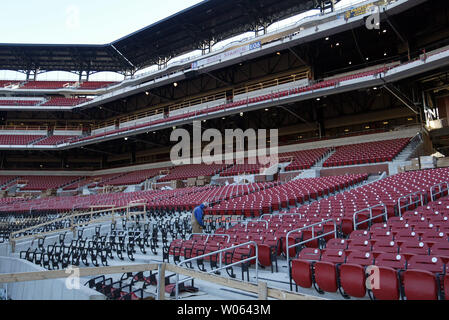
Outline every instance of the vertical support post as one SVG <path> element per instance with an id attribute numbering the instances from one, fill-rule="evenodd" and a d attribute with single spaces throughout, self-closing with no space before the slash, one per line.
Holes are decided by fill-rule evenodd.
<path id="1" fill-rule="evenodd" d="M 165 273 L 166 265 L 165 263 L 161 263 L 158 267 L 158 273 L 157 300 L 165 300 Z"/>
<path id="2" fill-rule="evenodd" d="M 267 300 L 268 295 L 268 291 L 267 284 L 268 283 L 260 281 L 262 282 L 258 282 L 258 300 Z"/>

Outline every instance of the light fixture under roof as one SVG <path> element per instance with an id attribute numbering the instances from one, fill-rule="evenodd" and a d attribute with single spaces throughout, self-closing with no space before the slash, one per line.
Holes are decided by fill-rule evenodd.
<path id="1" fill-rule="evenodd" d="M 175 81 L 173 84 L 174 87 L 177 87 L 178 85 L 177 81 L 176 83 Z"/>

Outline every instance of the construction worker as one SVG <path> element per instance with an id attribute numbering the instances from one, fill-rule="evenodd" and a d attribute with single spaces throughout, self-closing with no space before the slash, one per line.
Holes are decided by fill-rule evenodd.
<path id="1" fill-rule="evenodd" d="M 192 213 L 192 219 L 191 217 L 192 225 L 192 233 L 202 233 L 203 231 L 204 225 L 203 221 L 204 211 L 205 204 L 198 205 L 200 206 L 195 207 Z"/>

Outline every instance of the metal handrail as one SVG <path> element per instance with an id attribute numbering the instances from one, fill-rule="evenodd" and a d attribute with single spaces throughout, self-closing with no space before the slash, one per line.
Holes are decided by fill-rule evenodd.
<path id="1" fill-rule="evenodd" d="M 265 223 L 266 226 L 265 229 L 268 229 L 268 221 L 264 220 L 257 220 L 259 219 L 254 220 L 250 219 L 251 220 L 246 220 L 241 223 L 245 224 L 245 231 L 249 230 L 248 229 L 248 224 L 252 222 L 255 223 L 253 222 L 257 223 L 261 222 Z"/>
<path id="2" fill-rule="evenodd" d="M 402 215 L 402 210 L 403 208 L 407 208 L 411 205 L 416 204 L 417 206 L 421 205 L 421 207 L 424 203 L 423 194 L 423 192 L 419 191 L 417 191 L 401 197 L 397 200 L 398 211 L 400 218 Z M 401 205 L 401 200 L 403 199 L 407 199 L 409 200 L 405 205 Z M 418 196 L 418 198 L 415 200 L 414 201 L 414 196 Z"/>
<path id="3" fill-rule="evenodd" d="M 296 229 L 289 231 L 286 236 L 286 255 L 287 263 L 289 268 L 290 286 L 290 290 L 292 290 L 291 274 L 290 261 L 289 249 L 293 248 L 318 239 L 329 235 L 334 234 L 334 238 L 337 238 L 337 225 L 335 219 L 328 219 L 322 221 Z M 308 239 L 294 244 L 290 246 L 289 243 L 289 235 L 295 232 L 300 232 L 307 229 L 309 229 L 312 228 L 312 237 Z M 315 233 L 315 226 L 320 226 L 325 224 L 328 222 L 333 222 L 334 227 L 333 231 L 325 233 L 320 234 L 316 236 Z"/>
<path id="4" fill-rule="evenodd" d="M 214 273 L 220 270 L 231 267 L 235 265 L 254 260 L 256 261 L 255 266 L 256 276 L 256 284 L 258 281 L 258 244 L 254 241 L 249 241 L 242 244 L 235 245 L 231 247 L 222 249 L 205 254 L 188 259 L 185 260 L 179 263 L 178 266 L 200 259 L 210 256 L 219 254 L 219 267 L 216 269 L 212 269 L 212 270 L 204 273 Z M 222 263 L 222 253 L 228 251 L 241 247 L 253 244 L 255 248 L 255 255 L 251 257 L 247 258 L 231 264 L 226 264 L 223 268 Z M 175 299 L 178 300 L 179 292 L 179 283 L 183 283 L 194 278 L 189 277 L 179 282 L 179 274 L 176 275 L 175 295 Z"/>
<path id="5" fill-rule="evenodd" d="M 259 217 L 259 220 L 269 221 L 267 220 L 262 219 L 266 216 L 275 217 L 273 216 L 278 216 L 295 215 L 299 215 L 301 217 L 304 215 L 301 213 L 294 213 L 296 212 L 290 213 L 283 213 L 279 212 L 279 213 L 268 214 L 264 214 Z"/>
<path id="6" fill-rule="evenodd" d="M 231 235 L 225 234 L 212 234 L 196 233 L 191 233 L 189 239 L 190 240 L 192 239 L 194 235 L 206 236 L 206 241 L 205 239 L 206 243 L 208 241 L 210 237 L 219 236 L 226 236 L 228 240 L 227 241 L 229 244 L 230 236 Z"/>
<path id="7" fill-rule="evenodd" d="M 379 217 L 385 216 L 386 221 L 388 220 L 388 216 L 387 209 L 386 205 L 383 203 L 379 203 L 379 204 L 360 210 L 355 212 L 353 215 L 354 230 L 357 230 L 357 226 L 358 226 L 367 222 L 369 222 Z M 365 220 L 358 222 L 357 221 L 357 216 L 365 211 L 369 211 L 369 218 Z M 379 207 L 383 207 L 384 209 L 382 213 L 378 215 L 373 217 L 373 209 Z"/>
<path id="8" fill-rule="evenodd" d="M 449 193 L 449 182 L 447 181 L 440 183 L 435 185 L 431 187 L 430 188 L 429 190 L 431 198 L 431 201 L 435 201 L 437 195 L 440 195 L 444 194 L 445 191 Z M 446 187 L 446 189 L 441 189 L 440 187 L 445 185 Z M 434 191 L 438 186 L 439 190 L 438 192 L 434 192 Z"/>

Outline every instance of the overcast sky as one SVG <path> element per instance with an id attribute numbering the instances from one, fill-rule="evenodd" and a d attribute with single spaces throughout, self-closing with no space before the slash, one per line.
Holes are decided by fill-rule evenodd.
<path id="1" fill-rule="evenodd" d="M 28 0 L 26 1 L 2 1 L 2 7 L 0 11 L 0 43 L 86 44 L 107 44 L 187 8 L 201 2 L 197 0 L 71 0 Z M 17 79 L 14 75 L 9 72 L 0 71 L 0 79 Z M 360 0 L 342 0 L 338 6 L 345 6 L 362 1 Z M 43 75 L 42 81 L 48 76 Z"/>

